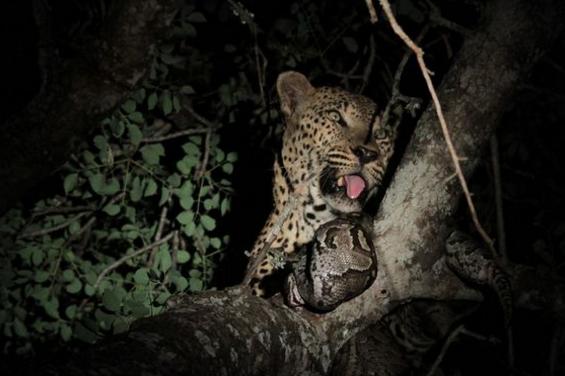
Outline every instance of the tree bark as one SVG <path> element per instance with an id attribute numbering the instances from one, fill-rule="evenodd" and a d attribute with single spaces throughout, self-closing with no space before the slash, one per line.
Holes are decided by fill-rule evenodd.
<path id="1" fill-rule="evenodd" d="M 140 2 L 129 0 L 116 3 L 103 31 L 96 37 L 88 36 L 77 42 L 77 56 L 63 60 L 58 59 L 56 51 L 50 51 L 43 45 L 38 46 L 40 68 L 44 69 L 42 88 L 23 113 L 15 116 L 3 125 L 0 145 L 0 213 L 14 203 L 27 191 L 51 173 L 65 161 L 72 150 L 72 145 L 83 140 L 90 130 L 97 126 L 99 121 L 124 99 L 146 74 L 150 66 L 151 56 L 157 42 L 165 36 L 176 9 L 176 0 L 153 0 Z M 38 18 L 38 32 L 44 40 L 50 32 L 48 17 L 37 8 Z M 53 41 L 46 40 L 46 45 L 52 45 Z"/>
<path id="2" fill-rule="evenodd" d="M 375 245 L 378 251 L 379 269 L 377 280 L 366 292 L 329 313 L 321 315 L 302 310 L 293 311 L 276 300 L 268 301 L 255 298 L 240 288 L 185 297 L 163 315 L 138 321 L 128 334 L 108 339 L 95 347 L 80 360 L 58 372 L 69 374 L 87 373 L 92 374 L 137 374 L 148 370 L 153 374 L 210 374 L 251 375 L 326 374 L 334 356 L 344 342 L 359 331 L 376 322 L 399 302 L 414 298 L 481 300 L 481 295 L 461 282 L 446 266 L 443 256 L 443 243 L 449 229 L 449 218 L 455 213 L 460 196 L 460 188 L 455 178 L 450 179 L 454 171 L 433 108 L 428 108 L 422 117 L 375 218 Z M 538 2 L 501 0 L 493 4 L 482 27 L 466 40 L 439 90 L 439 94 L 448 124 L 467 176 L 471 173 L 518 85 L 551 42 L 564 11 L 564 5 L 557 1 Z M 116 359 L 115 354 L 124 354 L 124 359 Z"/>

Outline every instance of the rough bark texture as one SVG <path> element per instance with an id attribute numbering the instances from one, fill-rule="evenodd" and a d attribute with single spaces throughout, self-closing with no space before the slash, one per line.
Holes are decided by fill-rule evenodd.
<path id="1" fill-rule="evenodd" d="M 324 316 L 302 311 L 293 311 L 272 302 L 259 300 L 237 289 L 223 292 L 209 292 L 181 302 L 165 314 L 138 322 L 129 334 L 107 340 L 85 355 L 88 361 L 81 360 L 65 370 L 67 374 L 83 374 L 86 368 L 89 374 L 220 374 L 255 375 L 322 374 L 327 373 L 333 357 L 343 343 L 360 330 L 375 322 L 400 301 L 415 297 L 426 298 L 479 300 L 481 295 L 466 286 L 446 267 L 442 254 L 449 218 L 455 211 L 460 193 L 457 180 L 448 178 L 454 173 L 433 109 L 428 109 L 423 116 L 375 219 L 375 245 L 378 250 L 379 274 L 373 286 L 360 296 Z M 531 68 L 550 41 L 563 13 L 563 4 L 556 2 L 537 2 L 501 0 L 488 13 L 489 18 L 483 27 L 466 41 L 442 84 L 439 92 L 446 118 L 460 156 L 465 157 L 464 167 L 467 174 L 471 172 L 518 84 Z M 113 354 L 126 354 L 127 359 L 116 359 Z"/>
<path id="2" fill-rule="evenodd" d="M 165 36 L 175 11 L 176 0 L 153 0 L 140 2 L 132 1 L 117 2 L 103 31 L 97 38 L 83 38 L 76 57 L 59 60 L 55 51 L 47 51 L 44 45 L 38 49 L 41 68 L 46 69 L 41 90 L 23 113 L 16 116 L 3 125 L 0 148 L 0 212 L 15 202 L 24 193 L 47 176 L 65 161 L 74 141 L 81 140 L 107 114 L 127 96 L 148 70 L 152 51 L 157 41 Z M 49 26 L 41 12 L 37 11 L 40 19 L 38 26 L 40 36 L 45 37 L 49 32 Z"/>

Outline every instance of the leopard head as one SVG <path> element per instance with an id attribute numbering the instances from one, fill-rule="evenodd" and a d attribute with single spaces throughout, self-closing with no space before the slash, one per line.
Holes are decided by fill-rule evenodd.
<path id="1" fill-rule="evenodd" d="M 280 74 L 277 83 L 277 89 L 286 123 L 283 139 L 282 160 L 288 181 L 294 186 L 311 178 L 310 194 L 322 198 L 332 211 L 344 213 L 361 211 L 366 200 L 381 183 L 386 167 L 393 151 L 395 135 L 395 129 L 381 124 L 380 111 L 376 104 L 368 98 L 336 88 L 326 87 L 314 88 L 303 74 L 291 71 Z"/>

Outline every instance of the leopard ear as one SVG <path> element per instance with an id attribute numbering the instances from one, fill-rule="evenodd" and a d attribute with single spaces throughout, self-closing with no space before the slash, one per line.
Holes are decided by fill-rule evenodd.
<path id="1" fill-rule="evenodd" d="M 281 104 L 281 109 L 286 117 L 290 117 L 300 102 L 306 97 L 312 94 L 315 90 L 306 77 L 300 73 L 293 71 L 289 71 L 279 74 L 277 81 L 277 89 Z"/>

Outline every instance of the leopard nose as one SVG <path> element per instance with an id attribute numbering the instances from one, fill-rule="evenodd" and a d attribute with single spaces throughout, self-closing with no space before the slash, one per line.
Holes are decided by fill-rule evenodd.
<path id="1" fill-rule="evenodd" d="M 375 150 L 371 150 L 362 146 L 359 146 L 359 147 L 352 149 L 354 155 L 356 155 L 361 163 L 363 164 L 371 162 L 377 159 L 378 158 L 378 154 Z"/>

